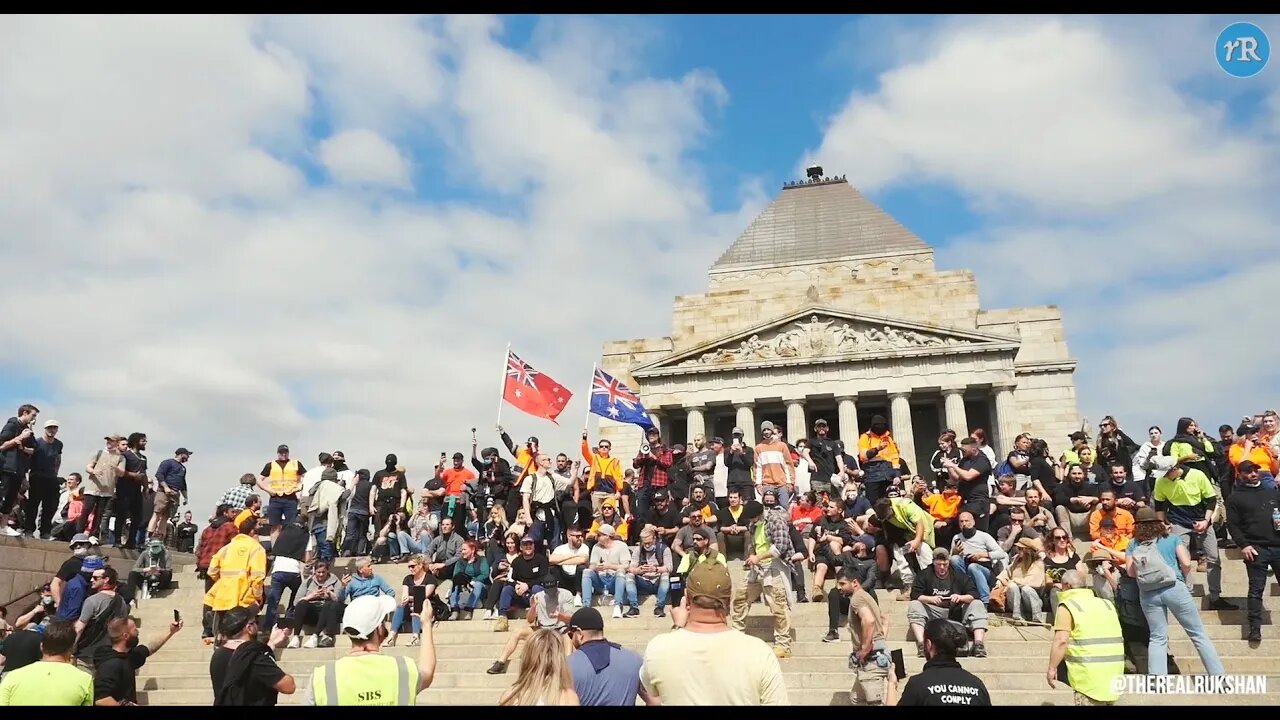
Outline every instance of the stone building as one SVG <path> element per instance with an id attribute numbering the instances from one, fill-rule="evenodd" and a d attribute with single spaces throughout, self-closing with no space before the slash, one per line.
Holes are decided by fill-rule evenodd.
<path id="1" fill-rule="evenodd" d="M 926 465 L 941 431 L 949 427 L 962 435 L 982 426 L 1001 456 L 1021 431 L 1046 439 L 1055 454 L 1065 447 L 1068 434 L 1080 428 L 1073 377 L 1076 364 L 1068 352 L 1059 310 L 1054 306 L 983 310 L 972 271 L 935 269 L 933 249 L 841 178 L 824 178 L 815 166 L 808 180 L 788 184 L 709 270 L 709 292 L 675 297 L 671 336 L 606 342 L 600 367 L 629 383 L 655 418 L 668 443 L 686 442 L 699 432 L 727 437 L 736 424 L 753 444 L 763 419 L 785 429 L 788 442 L 810 435 L 813 421 L 825 417 L 833 435 L 851 444 L 875 414 L 887 418 L 913 471 Z M 634 456 L 642 439 L 638 428 L 601 419 L 600 434 L 614 443 L 615 455 Z"/>

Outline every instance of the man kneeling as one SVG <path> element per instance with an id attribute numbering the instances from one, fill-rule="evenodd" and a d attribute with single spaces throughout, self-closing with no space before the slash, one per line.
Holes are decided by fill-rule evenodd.
<path id="1" fill-rule="evenodd" d="M 917 657 L 925 657 L 924 632 L 925 623 L 933 619 L 946 618 L 961 622 L 973 635 L 974 644 L 972 650 L 973 657 L 987 657 L 983 642 L 987 625 L 987 612 L 985 606 L 975 599 L 973 582 L 967 574 L 952 572 L 949 553 L 944 547 L 934 550 L 932 566 L 916 574 L 911 590 L 907 616 L 917 647 Z"/>
<path id="2" fill-rule="evenodd" d="M 568 626 L 574 609 L 572 592 L 558 587 L 559 579 L 552 575 L 544 578 L 541 584 L 543 589 L 532 596 L 527 617 L 528 624 L 517 628 L 507 641 L 498 660 L 486 672 L 490 674 L 502 674 L 506 672 L 510 658 L 514 655 L 521 642 L 532 636 L 539 629 L 550 629 L 562 631 Z"/>

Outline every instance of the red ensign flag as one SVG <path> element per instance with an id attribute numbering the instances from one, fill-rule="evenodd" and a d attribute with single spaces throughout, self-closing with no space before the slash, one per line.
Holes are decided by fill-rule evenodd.
<path id="1" fill-rule="evenodd" d="M 506 402 L 531 415 L 550 420 L 554 423 L 572 396 L 570 392 L 552 378 L 535 370 L 513 353 L 508 350 L 503 398 Z"/>

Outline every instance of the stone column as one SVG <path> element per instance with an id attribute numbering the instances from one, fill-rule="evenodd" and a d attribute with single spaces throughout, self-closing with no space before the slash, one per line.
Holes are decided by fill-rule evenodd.
<path id="1" fill-rule="evenodd" d="M 916 459 L 909 393 L 894 393 L 889 395 L 891 403 L 891 428 L 902 458 L 906 461 L 913 471 L 918 472 Z"/>
<path id="2" fill-rule="evenodd" d="M 946 427 L 954 431 L 959 439 L 966 437 L 969 431 L 964 400 L 965 388 L 943 388 L 942 393 L 944 398 Z"/>
<path id="3" fill-rule="evenodd" d="M 842 396 L 836 398 L 838 405 L 839 440 L 843 442 L 847 453 L 857 456 L 857 443 L 860 432 L 858 422 L 856 400 L 854 396 Z"/>
<path id="4" fill-rule="evenodd" d="M 800 439 L 808 436 L 806 430 L 806 420 L 804 408 L 804 400 L 785 400 L 786 410 L 786 440 L 793 445 Z"/>
<path id="5" fill-rule="evenodd" d="M 998 436 L 997 457 L 1002 457 L 1012 451 L 1015 439 L 1023 431 L 1018 416 L 1018 412 L 1015 394 L 1016 383 L 994 385 L 995 399 L 996 421 L 999 437 Z"/>
<path id="6" fill-rule="evenodd" d="M 756 443 L 756 431 L 753 408 L 755 403 L 747 402 L 749 403 L 738 403 L 734 405 L 736 412 L 736 426 L 740 428 L 743 432 L 743 442 L 752 448 Z M 726 438 L 726 442 L 732 442 L 731 438 Z"/>
<path id="7" fill-rule="evenodd" d="M 690 406 L 685 408 L 687 415 L 687 437 L 686 441 L 687 447 L 692 448 L 695 436 L 699 434 L 706 435 L 706 430 L 703 406 Z"/>

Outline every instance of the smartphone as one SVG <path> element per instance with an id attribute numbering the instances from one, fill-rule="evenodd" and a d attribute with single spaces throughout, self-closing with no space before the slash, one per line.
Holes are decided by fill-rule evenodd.
<path id="1" fill-rule="evenodd" d="M 175 623 L 181 623 L 181 618 L 180 611 L 175 608 L 173 612 L 174 620 Z"/>
<path id="2" fill-rule="evenodd" d="M 905 679 L 907 675 L 905 668 L 904 655 L 901 649 L 890 650 L 890 654 L 895 673 L 895 677 L 899 680 Z"/>

